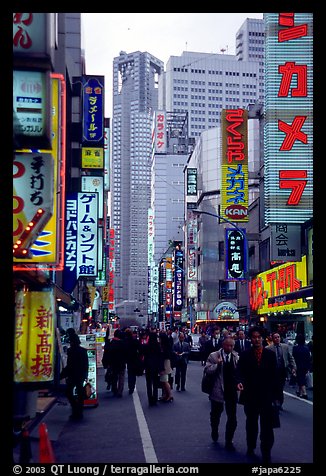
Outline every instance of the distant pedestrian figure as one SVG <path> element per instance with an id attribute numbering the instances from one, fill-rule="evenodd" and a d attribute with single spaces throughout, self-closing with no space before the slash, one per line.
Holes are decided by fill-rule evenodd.
<path id="1" fill-rule="evenodd" d="M 219 350 L 221 347 L 220 334 L 220 330 L 217 328 L 213 330 L 213 331 L 210 338 L 207 342 L 205 346 L 206 358 L 207 360 L 208 355 L 213 352 Z"/>
<path id="2" fill-rule="evenodd" d="M 115 329 L 113 337 L 108 345 L 108 347 L 104 349 L 105 361 L 107 365 L 111 369 L 112 373 L 112 379 L 111 386 L 113 394 L 118 397 L 122 397 L 124 388 L 124 384 L 126 365 L 126 353 L 125 346 L 123 340 L 124 339 L 123 332 L 119 329 Z"/>
<path id="3" fill-rule="evenodd" d="M 247 350 L 251 348 L 251 344 L 250 340 L 248 340 L 244 331 L 242 330 L 238 330 L 236 336 L 234 349 L 239 355 L 245 350 Z"/>
<path id="4" fill-rule="evenodd" d="M 80 346 L 80 340 L 73 328 L 67 330 L 68 341 L 70 345 L 67 351 L 67 364 L 61 372 L 60 377 L 62 378 L 66 378 L 66 394 L 72 410 L 70 417 L 71 420 L 80 420 L 83 416 L 84 394 L 83 384 L 88 377 L 88 359 L 87 350 Z"/>
<path id="5" fill-rule="evenodd" d="M 136 383 L 137 375 L 139 373 L 140 355 L 140 349 L 141 345 L 137 335 L 136 331 L 132 332 L 130 328 L 126 328 L 125 333 L 124 341 L 126 356 L 127 370 L 128 378 L 127 376 L 129 394 L 131 395 L 134 391 Z"/>
<path id="6" fill-rule="evenodd" d="M 205 347 L 206 349 L 206 344 L 208 339 L 205 331 L 201 331 L 201 335 L 198 340 L 199 348 L 200 355 L 201 365 L 205 365 L 207 357 Z"/>
<path id="7" fill-rule="evenodd" d="M 183 332 L 179 332 L 179 342 L 175 343 L 173 348 L 175 367 L 175 384 L 178 392 L 181 384 L 181 391 L 185 391 L 187 369 L 190 351 L 190 347 L 189 343 L 185 342 L 185 336 Z"/>
<path id="8" fill-rule="evenodd" d="M 308 398 L 306 387 L 306 381 L 307 375 L 311 367 L 311 355 L 308 347 L 305 343 L 305 337 L 301 334 L 297 334 L 293 348 L 292 352 L 296 363 L 297 368 L 296 372 L 297 376 L 297 383 L 298 387 L 297 396 L 307 400 Z"/>
<path id="9" fill-rule="evenodd" d="M 144 363 L 146 383 L 146 387 L 148 402 L 149 406 L 153 406 L 157 405 L 158 397 L 159 379 L 159 375 L 161 360 L 161 348 L 158 339 L 157 334 L 153 332 L 149 334 L 148 342 L 141 345 L 141 349 L 140 351 L 144 358 Z"/>
<path id="10" fill-rule="evenodd" d="M 244 405 L 244 410 L 246 417 L 246 427 L 247 455 L 250 457 L 254 455 L 254 451 L 256 447 L 258 434 L 259 424 L 260 422 L 260 447 L 262 455 L 263 463 L 268 464 L 271 462 L 271 452 L 274 442 L 273 417 L 273 405 L 277 397 L 277 378 L 276 374 L 277 366 L 276 357 L 275 353 L 263 346 L 264 328 L 257 326 L 249 329 L 249 335 L 252 345 L 250 349 L 240 354 L 238 365 L 238 389 L 241 393 L 240 400 Z"/>
<path id="11" fill-rule="evenodd" d="M 290 349 L 289 345 L 281 342 L 281 338 L 279 332 L 273 332 L 271 338 L 272 336 L 272 343 L 265 348 L 272 350 L 276 354 L 277 360 L 277 379 L 278 383 L 277 387 L 276 405 L 280 408 L 278 409 L 283 409 L 284 395 L 283 391 L 287 376 L 289 371 L 292 375 L 296 375 L 296 365 L 295 360 Z"/>
<path id="12" fill-rule="evenodd" d="M 159 378 L 162 388 L 162 396 L 159 401 L 166 402 L 173 402 L 172 390 L 169 381 L 169 376 L 172 372 L 171 361 L 172 357 L 172 353 L 170 347 L 169 340 L 167 334 L 162 331 L 159 335 L 160 350 L 161 348 L 160 357 Z"/>

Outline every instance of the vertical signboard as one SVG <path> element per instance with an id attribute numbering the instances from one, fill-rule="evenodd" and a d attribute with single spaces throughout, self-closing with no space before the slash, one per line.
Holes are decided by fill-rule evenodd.
<path id="1" fill-rule="evenodd" d="M 226 261 L 225 265 L 226 275 L 225 279 L 234 281 L 246 279 L 247 266 L 246 259 L 246 241 L 245 234 L 246 230 L 244 229 L 239 230 L 235 229 L 225 228 L 225 237 L 226 249 L 225 251 Z"/>
<path id="2" fill-rule="evenodd" d="M 36 269 L 37 263 L 47 264 L 53 269 L 59 270 L 63 269 L 63 251 L 64 241 L 63 236 L 65 184 L 61 177 L 65 177 L 65 146 L 64 137 L 66 132 L 65 123 L 65 105 L 66 99 L 64 78 L 56 77 L 52 73 L 51 77 L 52 87 L 52 142 L 50 150 L 41 149 L 34 151 L 27 149 L 17 151 L 14 161 L 13 190 L 13 236 L 15 242 L 19 237 L 20 230 L 27 226 L 30 219 L 22 211 L 22 198 L 18 192 L 18 187 L 25 196 L 33 188 L 38 189 L 43 183 L 44 187 L 51 185 L 51 194 L 47 191 L 44 195 L 47 201 L 52 194 L 53 199 L 52 210 L 52 215 L 39 234 L 36 241 L 30 246 L 31 258 L 24 258 L 24 263 L 29 263 L 29 270 Z M 24 164 L 20 162 L 26 157 L 42 156 L 41 158 L 51 156 L 53 171 L 50 175 L 38 172 L 35 168 L 29 180 L 23 185 L 18 183 L 23 179 L 22 175 Z M 14 270 L 20 270 L 18 260 L 14 257 Z M 35 191 L 40 194 L 40 189 Z"/>
<path id="3" fill-rule="evenodd" d="M 222 127 L 222 164 L 221 168 L 222 174 L 221 207 L 221 216 L 226 219 L 233 222 L 248 222 L 248 140 L 247 133 L 248 111 L 241 109 L 227 109 L 222 111 L 221 115 Z"/>
<path id="4" fill-rule="evenodd" d="M 86 277 L 91 276 L 96 276 L 98 272 L 98 254 L 97 250 L 98 244 L 98 193 L 82 192 L 78 194 L 78 208 L 77 231 L 77 272 L 78 276 Z"/>
<path id="5" fill-rule="evenodd" d="M 109 264 L 108 268 L 109 268 L 108 291 L 108 295 L 109 311 L 114 311 L 115 307 L 114 283 L 115 279 L 115 233 L 113 228 L 110 228 L 109 233 L 109 246 L 108 244 L 109 250 L 108 256 L 109 260 Z"/>
<path id="6" fill-rule="evenodd" d="M 110 119 L 108 118 L 104 118 L 104 190 L 106 191 L 110 191 L 110 178 L 111 174 L 110 153 Z"/>
<path id="7" fill-rule="evenodd" d="M 18 383 L 32 383 L 49 382 L 53 380 L 54 376 L 55 323 L 56 317 L 55 298 L 54 289 L 50 288 L 42 291 L 17 291 L 15 301 L 15 332 L 14 355 L 14 381 Z"/>
<path id="8" fill-rule="evenodd" d="M 174 311 L 181 311 L 183 306 L 183 279 L 184 275 L 183 270 L 183 252 L 181 247 L 177 247 L 174 254 L 174 294 L 173 298 L 174 302 L 174 308 L 173 306 Z"/>
<path id="9" fill-rule="evenodd" d="M 313 217 L 313 13 L 268 13 L 264 15 L 265 25 L 265 93 L 264 114 L 265 118 L 264 133 L 264 165 L 265 223 L 302 223 Z"/>
<path id="10" fill-rule="evenodd" d="M 63 273 L 63 277 L 64 287 L 67 292 L 72 292 L 79 276 L 88 277 L 97 275 L 98 271 L 98 255 L 97 251 L 98 245 L 98 220 L 97 216 L 98 210 L 98 193 L 83 192 L 71 193 L 67 195 L 66 208 L 65 248 L 65 265 Z"/>
<path id="11" fill-rule="evenodd" d="M 83 76 L 82 96 L 83 108 L 82 133 L 82 141 L 83 143 L 103 144 L 104 138 L 104 77 L 100 76 L 95 77 L 91 76 Z"/>
<path id="12" fill-rule="evenodd" d="M 186 172 L 187 174 L 187 185 L 186 194 L 189 196 L 197 196 L 197 168 L 187 168 Z"/>
<path id="13" fill-rule="evenodd" d="M 156 111 L 155 114 L 155 124 L 154 135 L 155 153 L 166 153 L 167 147 L 166 121 L 166 115 L 165 111 Z"/>

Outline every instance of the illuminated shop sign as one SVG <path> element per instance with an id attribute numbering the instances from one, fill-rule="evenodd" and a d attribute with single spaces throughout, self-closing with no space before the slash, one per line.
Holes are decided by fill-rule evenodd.
<path id="1" fill-rule="evenodd" d="M 101 176 L 82 176 L 81 179 L 81 190 L 87 192 L 98 192 L 98 201 L 99 205 L 98 216 L 99 219 L 103 219 L 104 201 L 104 178 Z"/>
<path id="2" fill-rule="evenodd" d="M 54 50 L 54 13 L 13 13 L 13 50 L 14 56 L 25 57 L 30 60 L 37 58 L 49 59 L 49 55 L 52 47 Z"/>
<path id="3" fill-rule="evenodd" d="M 195 168 L 187 168 L 187 195 L 197 195 L 197 169 Z"/>
<path id="4" fill-rule="evenodd" d="M 109 233 L 109 242 L 108 246 L 109 250 L 108 256 L 109 260 L 108 293 L 109 309 L 111 311 L 113 311 L 115 307 L 114 298 L 115 300 L 114 291 L 115 268 L 115 233 L 113 228 L 110 228 Z"/>
<path id="5" fill-rule="evenodd" d="M 45 148 L 49 149 L 51 146 L 51 100 L 50 77 L 48 72 L 35 71 L 13 70 L 13 124 L 15 137 L 22 148 L 32 147 L 35 148 Z"/>
<path id="6" fill-rule="evenodd" d="M 313 209 L 313 15 L 309 13 L 268 13 L 264 15 L 266 32 L 265 37 L 265 119 L 264 134 L 265 220 L 266 224 L 277 223 L 303 223 L 312 217 Z"/>
<path id="7" fill-rule="evenodd" d="M 68 194 L 66 204 L 66 220 L 65 235 L 66 239 L 65 246 L 65 266 L 63 274 L 65 291 L 70 292 L 73 290 L 78 278 L 83 277 L 97 276 L 98 270 L 98 193 L 82 192 Z"/>
<path id="8" fill-rule="evenodd" d="M 301 261 L 301 226 L 293 224 L 280 223 L 278 224 L 273 224 L 270 226 L 271 230 L 271 252 L 270 257 L 271 261 Z"/>
<path id="9" fill-rule="evenodd" d="M 176 249 L 174 256 L 174 264 L 175 262 L 174 271 L 174 295 L 173 297 L 174 301 L 174 311 L 181 311 L 183 306 L 183 251 L 180 249 Z"/>
<path id="10" fill-rule="evenodd" d="M 43 168 L 43 179 L 48 185 L 44 185 L 45 189 L 51 184 L 51 192 L 46 191 L 42 193 L 44 202 L 53 196 L 52 215 L 39 233 L 36 240 L 32 244 L 30 248 L 31 257 L 24 258 L 24 263 L 28 263 L 28 269 L 25 265 L 20 265 L 19 259 L 14 258 L 14 270 L 35 270 L 39 263 L 45 264 L 52 269 L 63 270 L 63 253 L 64 239 L 63 234 L 65 186 L 65 181 L 60 178 L 65 178 L 65 143 L 64 139 L 66 132 L 65 113 L 66 93 L 64 77 L 53 72 L 51 76 L 52 88 L 52 139 L 51 148 L 35 150 L 27 149 L 18 150 L 14 160 L 13 193 L 13 237 L 15 242 L 18 238 L 20 230 L 27 227 L 30 219 L 23 210 L 27 204 L 24 197 L 32 187 L 37 187 L 37 170 L 34 168 L 33 174 L 23 183 L 23 177 L 27 172 L 22 175 L 24 168 L 24 157 L 51 157 L 53 172 L 49 175 Z M 25 204 L 22 210 L 22 198 Z M 29 210 L 31 215 L 34 210 Z M 57 191 L 54 196 L 53 190 Z M 35 211 L 38 209 L 35 204 Z"/>
<path id="11" fill-rule="evenodd" d="M 82 136 L 82 143 L 99 143 L 103 144 L 104 138 L 104 76 L 96 77 L 84 76 L 83 79 L 82 95 L 83 105 Z"/>
<path id="12" fill-rule="evenodd" d="M 307 279 L 306 256 L 303 256 L 301 262 L 290 262 L 271 269 L 257 275 L 250 283 L 250 308 L 260 314 L 289 310 L 302 309 L 306 308 L 307 304 L 302 298 L 286 300 L 283 296 L 299 290 L 307 285 Z M 269 304 L 268 299 L 280 296 L 283 299 L 275 299 L 273 303 Z"/>
<path id="13" fill-rule="evenodd" d="M 221 115 L 222 127 L 222 163 L 221 167 L 222 175 L 221 206 L 221 216 L 232 222 L 248 222 L 248 140 L 247 135 L 248 111 L 241 109 L 227 109 L 222 111 Z"/>
<path id="14" fill-rule="evenodd" d="M 103 169 L 104 167 L 104 150 L 103 148 L 91 147 L 82 147 L 81 156 L 81 167 L 83 168 L 96 169 Z"/>
<path id="15" fill-rule="evenodd" d="M 166 153 L 167 142 L 166 129 L 166 115 L 165 111 L 156 111 L 155 114 L 154 140 L 155 153 Z"/>
<path id="16" fill-rule="evenodd" d="M 14 381 L 18 383 L 36 383 L 53 381 L 54 375 L 54 353 L 56 342 L 55 342 L 56 312 L 55 296 L 53 288 L 43 291 L 17 291 L 15 299 L 15 331 L 14 354 Z"/>
<path id="17" fill-rule="evenodd" d="M 225 231 L 225 235 L 226 251 L 225 249 L 226 260 L 225 267 L 226 275 L 225 280 L 242 280 L 246 279 L 247 268 L 246 255 L 246 243 L 245 234 L 246 230 L 244 229 L 239 230 L 226 228 Z"/>

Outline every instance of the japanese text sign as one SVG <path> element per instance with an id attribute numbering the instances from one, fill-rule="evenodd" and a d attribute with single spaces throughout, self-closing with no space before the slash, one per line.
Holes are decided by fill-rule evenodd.
<path id="1" fill-rule="evenodd" d="M 40 291 L 17 291 L 15 301 L 15 333 L 14 356 L 14 381 L 18 383 L 37 382 L 47 382 L 53 380 L 54 376 L 55 322 L 56 318 L 55 300 L 54 289 Z"/>
<path id="2" fill-rule="evenodd" d="M 83 83 L 83 120 L 82 124 L 83 128 L 82 138 L 82 142 L 100 143 L 103 144 L 104 140 L 104 77 L 95 77 L 83 76 Z"/>
<path id="3" fill-rule="evenodd" d="M 222 123 L 222 163 L 221 167 L 222 177 L 221 204 L 221 216 L 232 222 L 248 222 L 248 155 L 247 134 L 248 112 L 243 109 L 228 109 L 222 111 L 221 119 Z"/>
<path id="4" fill-rule="evenodd" d="M 277 223 L 302 223 L 312 218 L 313 208 L 313 15 L 309 13 L 269 13 L 264 15 L 266 32 L 265 39 L 265 117 L 264 133 L 265 219 L 266 224 Z"/>

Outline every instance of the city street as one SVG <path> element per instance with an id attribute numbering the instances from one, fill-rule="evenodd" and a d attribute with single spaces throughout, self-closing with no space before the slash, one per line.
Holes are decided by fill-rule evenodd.
<path id="1" fill-rule="evenodd" d="M 160 403 L 154 407 L 149 407 L 147 401 L 145 376 L 138 377 L 135 394 L 129 395 L 126 381 L 123 399 L 116 399 L 106 388 L 103 368 L 98 368 L 98 406 L 85 408 L 83 422 L 69 422 L 70 408 L 64 396 L 60 396 L 55 404 L 42 420 L 46 423 L 57 463 L 162 463 L 185 463 L 236 463 L 261 464 L 259 444 L 257 446 L 256 459 L 250 461 L 246 455 L 245 424 L 243 407 L 238 405 L 238 426 L 234 439 L 236 452 L 227 452 L 224 448 L 225 414 L 221 418 L 219 442 L 215 443 L 211 442 L 209 419 L 210 406 L 207 395 L 201 392 L 200 387 L 202 368 L 200 362 L 191 361 L 188 366 L 186 392 L 173 392 L 175 400 L 171 403 Z M 308 391 L 310 400 L 306 401 L 296 397 L 294 388 L 286 387 L 284 410 L 281 414 L 281 428 L 274 430 L 275 442 L 272 452 L 272 463 L 287 464 L 313 463 L 313 412 L 312 391 Z M 37 426 L 31 433 L 33 460 L 37 464 L 39 444 Z"/>

